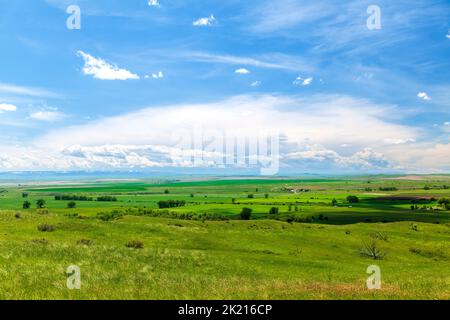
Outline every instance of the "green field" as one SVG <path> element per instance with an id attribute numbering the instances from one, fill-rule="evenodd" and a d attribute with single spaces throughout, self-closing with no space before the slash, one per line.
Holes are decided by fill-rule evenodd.
<path id="1" fill-rule="evenodd" d="M 450 299 L 450 211 L 438 199 L 450 198 L 450 175 L 399 178 L 384 176 L 323 179 L 216 179 L 197 181 L 166 181 L 51 183 L 44 185 L 28 184 L 0 186 L 0 299 Z M 366 268 L 375 264 L 381 268 L 382 286 L 381 290 L 368 290 Z M 81 290 L 67 289 L 67 266 L 78 265 L 81 271 Z M 374 244 L 380 253 L 377 260 L 361 253 L 366 244 Z M 171 208 L 159 208 L 158 201 L 177 200 L 185 205 Z M 91 198 L 87 201 L 74 200 L 75 208 L 68 208 L 69 200 L 54 200 L 57 196 Z M 243 220 L 240 214 L 243 208 L 252 208 L 251 220 Z M 96 201 L 101 196 L 113 197 L 118 201 Z M 38 199 L 46 200 L 44 208 L 35 208 Z M 360 200 L 352 204 L 346 198 L 351 194 Z M 22 207 L 26 200 L 32 205 L 28 210 Z M 278 208 L 278 213 L 269 214 L 270 208 Z M 135 247 L 127 247 L 131 240 L 136 242 Z M 41 231 L 46 224 L 52 231 Z"/>

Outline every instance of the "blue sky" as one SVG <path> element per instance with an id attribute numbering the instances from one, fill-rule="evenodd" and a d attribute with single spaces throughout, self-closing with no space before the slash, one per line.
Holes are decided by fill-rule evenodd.
<path id="1" fill-rule="evenodd" d="M 181 168 L 187 164 L 173 158 L 179 151 L 170 136 L 180 128 L 185 129 L 194 124 L 237 133 L 250 135 L 263 127 L 275 130 L 283 137 L 280 147 L 281 172 L 450 172 L 450 140 L 450 3 L 446 1 L 344 1 L 260 0 L 256 1 L 132 0 L 36 0 L 0 1 L 0 40 L 3 44 L 0 56 L 0 170 L 45 170 Z M 81 30 L 71 30 L 66 27 L 67 7 L 75 4 L 81 9 Z M 367 27 L 369 5 L 377 5 L 381 11 L 381 29 L 371 30 Z M 204 166 L 214 167 L 213 160 Z"/>

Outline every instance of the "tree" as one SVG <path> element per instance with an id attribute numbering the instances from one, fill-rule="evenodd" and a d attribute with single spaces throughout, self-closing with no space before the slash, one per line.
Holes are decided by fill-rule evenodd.
<path id="1" fill-rule="evenodd" d="M 67 206 L 68 208 L 72 209 L 76 207 L 76 202 L 72 201 L 68 203 Z"/>
<path id="2" fill-rule="evenodd" d="M 269 214 L 278 214 L 279 212 L 279 208 L 275 207 L 273 207 L 269 210 Z"/>
<path id="3" fill-rule="evenodd" d="M 252 194 L 248 194 L 248 198 L 250 199 L 254 198 L 254 195 Z"/>
<path id="4" fill-rule="evenodd" d="M 165 189 L 164 192 L 164 194 L 169 194 L 169 190 L 167 189 Z"/>
<path id="5" fill-rule="evenodd" d="M 28 197 L 28 193 L 22 193 L 22 198 L 27 198 Z"/>
<path id="6" fill-rule="evenodd" d="M 332 201 L 332 206 L 337 206 L 337 201 L 334 197 Z"/>
<path id="7" fill-rule="evenodd" d="M 250 220 L 252 212 L 252 209 L 250 208 L 242 208 L 242 210 L 240 214 L 241 221 L 242 220 Z"/>
<path id="8" fill-rule="evenodd" d="M 359 198 L 356 196 L 350 195 L 347 197 L 347 201 L 350 203 L 357 203 L 359 202 Z"/>
<path id="9" fill-rule="evenodd" d="M 31 206 L 31 202 L 29 201 L 24 201 L 23 205 L 23 209 L 29 209 Z"/>
<path id="10" fill-rule="evenodd" d="M 266 200 L 267 199 L 269 198 L 269 194 L 266 193 L 264 196 Z"/>
<path id="11" fill-rule="evenodd" d="M 36 202 L 37 208 L 40 209 L 45 208 L 46 204 L 46 201 L 43 199 L 38 199 Z"/>

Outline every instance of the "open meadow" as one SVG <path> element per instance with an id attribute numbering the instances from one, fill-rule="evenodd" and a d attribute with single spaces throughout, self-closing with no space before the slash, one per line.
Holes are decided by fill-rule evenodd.
<path id="1" fill-rule="evenodd" d="M 0 186 L 0 299 L 450 299 L 450 176 L 425 176 L 403 177 L 380 176 L 325 179 L 216 179 L 196 181 L 99 181 L 74 183 L 18 184 Z M 380 266 L 383 284 L 380 290 L 368 290 L 366 269 L 371 265 Z M 68 266 L 79 266 L 81 273 L 81 289 L 73 290 L 67 288 Z"/>

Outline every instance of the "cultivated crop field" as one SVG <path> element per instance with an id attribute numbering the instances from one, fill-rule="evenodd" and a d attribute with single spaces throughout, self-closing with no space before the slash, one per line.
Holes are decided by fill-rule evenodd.
<path id="1" fill-rule="evenodd" d="M 196 181 L 110 181 L 8 185 L 0 186 L 0 299 L 450 299 L 450 210 L 450 175 L 402 177 L 379 176 L 326 179 L 215 179 Z M 366 269 L 371 265 L 377 265 L 381 268 L 382 286 L 380 290 L 368 290 Z M 79 266 L 81 273 L 81 289 L 70 290 L 67 286 L 67 267 Z"/>

